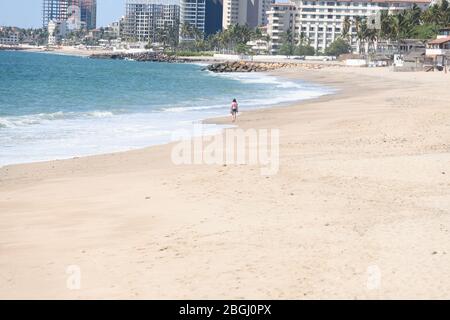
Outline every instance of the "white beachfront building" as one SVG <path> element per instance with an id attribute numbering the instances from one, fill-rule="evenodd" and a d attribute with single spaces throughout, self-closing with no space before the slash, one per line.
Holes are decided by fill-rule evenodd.
<path id="1" fill-rule="evenodd" d="M 298 13 L 297 8 L 293 3 L 275 3 L 277 4 L 272 4 L 269 11 L 267 11 L 268 22 L 267 29 L 267 33 L 270 37 L 269 48 L 269 54 L 277 54 L 278 51 L 282 43 L 282 37 L 283 33 L 290 31 L 294 37 L 296 34 L 296 28 L 298 29 L 299 22 L 297 21 L 298 17 Z"/>
<path id="2" fill-rule="evenodd" d="M 450 63 L 450 28 L 441 28 L 436 38 L 437 39 L 432 40 L 427 43 L 426 52 L 426 56 L 434 60 L 437 64 L 444 65 L 448 67 Z"/>
<path id="3" fill-rule="evenodd" d="M 123 25 L 122 36 L 126 39 L 132 39 L 141 42 L 156 42 L 157 40 L 158 31 L 170 27 L 179 28 L 180 12 L 179 0 L 127 0 L 126 5 L 126 14 Z"/>
<path id="4" fill-rule="evenodd" d="M 51 20 L 50 20 L 47 25 L 48 31 L 48 44 L 49 46 L 53 46 L 57 44 L 57 24 L 55 21 Z"/>
<path id="5" fill-rule="evenodd" d="M 410 8 L 415 4 L 424 9 L 430 5 L 431 0 L 364 0 L 316 1 L 311 1 L 295 0 L 299 11 L 300 31 L 311 41 L 311 45 L 318 51 L 322 51 L 326 48 L 341 35 L 344 20 L 347 16 L 353 22 L 357 16 L 364 17 L 374 17 L 376 24 L 377 15 L 383 10 L 387 10 L 391 13 Z M 350 29 L 352 37 L 351 43 L 355 51 L 357 46 L 356 31 L 355 26 Z"/>
<path id="6" fill-rule="evenodd" d="M 296 7 L 295 19 L 293 19 L 294 26 L 292 27 L 286 23 L 293 13 L 292 10 L 286 10 L 279 4 L 272 4 L 271 9 L 268 14 L 269 18 L 268 30 L 285 30 L 293 28 L 297 38 L 302 33 L 305 38 L 309 40 L 311 45 L 317 51 L 322 52 L 334 41 L 341 35 L 345 18 L 347 17 L 354 22 L 356 17 L 369 17 L 376 23 L 377 18 L 382 10 L 387 10 L 392 13 L 411 8 L 414 4 L 423 9 L 427 8 L 432 2 L 432 0 L 341 0 L 337 1 L 301 0 L 292 0 L 290 4 Z M 357 47 L 356 30 L 354 25 L 350 30 L 352 48 L 356 51 Z M 277 44 L 275 40 L 274 44 L 275 46 L 274 51 L 275 53 Z M 278 15 L 279 19 L 275 19 Z"/>
<path id="7" fill-rule="evenodd" d="M 430 57 L 434 57 L 439 55 L 448 56 L 450 57 L 450 28 L 443 28 L 441 29 L 440 29 L 436 38 L 436 39 L 428 41 L 426 51 L 426 55 Z"/>
<path id="8" fill-rule="evenodd" d="M 5 37 L 1 37 L 0 40 L 0 44 L 7 45 L 18 45 L 19 43 L 19 34 L 14 32 Z"/>

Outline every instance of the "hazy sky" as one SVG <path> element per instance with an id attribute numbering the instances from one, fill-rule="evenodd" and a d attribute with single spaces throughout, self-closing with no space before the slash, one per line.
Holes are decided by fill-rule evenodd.
<path id="1" fill-rule="evenodd" d="M 36 27 L 42 27 L 42 0 L 0 0 L 0 26 Z M 97 10 L 97 26 L 107 26 L 110 22 L 117 21 L 125 12 L 125 0 L 97 0 L 98 7 Z M 276 2 L 283 2 L 287 0 L 279 0 Z"/>
<path id="2" fill-rule="evenodd" d="M 0 26 L 36 27 L 42 27 L 42 0 L 0 0 Z M 97 10 L 97 22 L 98 26 L 105 26 L 121 17 L 124 13 L 125 9 L 125 0 L 97 0 L 98 7 Z"/>

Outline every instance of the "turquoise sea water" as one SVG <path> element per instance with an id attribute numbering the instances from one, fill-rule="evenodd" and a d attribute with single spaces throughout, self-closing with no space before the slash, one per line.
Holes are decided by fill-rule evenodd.
<path id="1" fill-rule="evenodd" d="M 23 52 L 0 52 L 0 165 L 56 159 L 126 150 L 169 142 L 174 130 L 191 128 L 192 124 L 206 118 L 228 114 L 231 99 L 238 98 L 241 111 L 316 97 L 331 92 L 325 88 L 300 82 L 286 80 L 263 74 L 236 74 L 218 75 L 202 70 L 202 66 L 193 64 L 144 63 L 129 61 L 99 60 L 68 56 Z M 219 126 L 209 125 L 208 132 L 219 130 Z"/>

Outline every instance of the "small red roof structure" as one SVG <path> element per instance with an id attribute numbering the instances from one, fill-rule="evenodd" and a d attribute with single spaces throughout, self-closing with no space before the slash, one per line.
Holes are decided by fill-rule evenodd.
<path id="1" fill-rule="evenodd" d="M 442 38 L 440 38 L 430 41 L 427 43 L 432 45 L 435 44 L 443 44 L 449 42 L 450 42 L 450 36 Z"/>

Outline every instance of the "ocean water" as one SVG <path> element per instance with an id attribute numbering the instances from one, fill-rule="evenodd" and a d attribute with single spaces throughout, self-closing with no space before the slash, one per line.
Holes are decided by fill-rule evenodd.
<path id="1" fill-rule="evenodd" d="M 203 66 L 194 64 L 142 63 L 130 61 L 98 60 L 78 57 L 26 52 L 4 52 L 0 53 L 0 165 L 58 159 L 135 149 L 152 145 L 170 142 L 173 132 L 182 129 L 191 129 L 193 124 L 207 118 L 228 114 L 230 102 L 234 98 L 238 99 L 241 111 L 288 103 L 294 101 L 314 98 L 330 93 L 330 89 L 298 81 L 291 81 L 264 74 L 215 74 L 202 70 Z M 205 133 L 214 133 L 224 127 L 209 124 Z"/>

